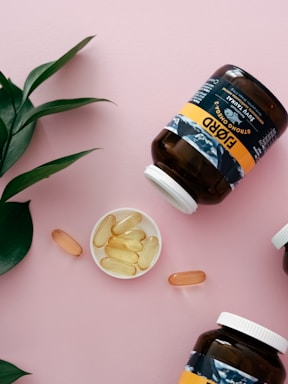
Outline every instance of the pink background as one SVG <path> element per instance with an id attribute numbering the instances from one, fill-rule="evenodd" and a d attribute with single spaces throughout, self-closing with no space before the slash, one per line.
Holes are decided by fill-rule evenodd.
<path id="1" fill-rule="evenodd" d="M 259 79 L 288 107 L 287 76 L 288 61 L 287 46 L 288 29 L 287 24 L 288 4 L 286 0 L 263 1 L 187 0 L 172 1 L 54 0 L 44 1 L 27 0 L 16 3 L 8 0 L 2 8 L 0 32 L 1 71 L 22 87 L 29 70 L 41 64 L 56 59 L 85 37 L 96 33 L 96 38 L 62 70 L 39 88 L 31 97 L 35 105 L 57 98 L 91 96 L 109 98 L 117 104 L 94 104 L 75 111 L 44 118 L 39 122 L 31 145 L 19 163 L 1 179 L 1 190 L 12 177 L 50 160 L 93 147 L 102 147 L 69 168 L 37 184 L 18 195 L 16 201 L 30 200 L 34 224 L 34 239 L 29 254 L 15 269 L 0 277 L 0 357 L 34 374 L 20 379 L 18 383 L 41 384 L 61 383 L 176 384 L 196 339 L 202 332 L 216 327 L 216 319 L 221 311 L 230 311 L 259 323 L 288 338 L 288 279 L 281 267 L 283 250 L 276 251 L 270 239 L 288 220 L 287 188 L 288 184 L 288 133 L 284 134 L 255 168 L 222 204 L 213 206 L 199 206 L 198 212 L 188 217 L 169 205 L 143 176 L 144 167 L 151 163 L 150 147 L 152 139 L 217 68 L 228 62 L 242 67 Z M 111 278 L 100 271 L 92 259 L 89 249 L 89 234 L 97 219 L 110 209 L 129 206 L 149 213 L 159 225 L 163 238 L 163 250 L 159 261 L 152 271 L 139 279 L 124 281 Z M 204 285 L 185 288 L 174 288 L 166 280 L 171 273 L 190 269 L 203 269 L 208 275 Z M 83 246 L 84 252 L 78 259 L 65 253 L 50 239 L 53 228 L 61 228 L 75 237 Z M 281 357 L 288 371 L 288 355 Z"/>

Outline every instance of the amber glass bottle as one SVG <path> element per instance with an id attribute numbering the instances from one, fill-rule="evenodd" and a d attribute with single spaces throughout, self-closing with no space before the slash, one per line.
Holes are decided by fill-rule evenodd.
<path id="1" fill-rule="evenodd" d="M 198 338 L 188 361 L 178 383 L 179 384 L 191 384 L 240 383 L 251 384 L 255 383 L 262 384 L 283 384 L 286 376 L 285 369 L 277 353 L 285 353 L 287 348 L 288 343 L 286 339 L 264 327 L 242 317 L 226 312 L 222 312 L 217 321 L 221 328 L 204 333 Z"/>
<path id="2" fill-rule="evenodd" d="M 287 126 L 287 113 L 284 107 L 268 89 L 244 70 L 232 65 L 225 65 L 216 71 L 170 122 L 166 126 L 152 142 L 152 157 L 154 163 L 146 168 L 145 175 L 166 197 L 172 204 L 185 213 L 189 214 L 195 211 L 199 204 L 216 204 L 221 202 L 253 167 L 277 138 L 283 133 Z"/>

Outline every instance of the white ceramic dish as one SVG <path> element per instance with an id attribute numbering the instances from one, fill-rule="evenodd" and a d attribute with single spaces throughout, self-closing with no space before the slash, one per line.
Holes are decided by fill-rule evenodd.
<path id="1" fill-rule="evenodd" d="M 158 260 L 161 252 L 162 244 L 161 234 L 159 229 L 157 225 L 153 219 L 148 215 L 142 211 L 137 209 L 131 208 L 120 208 L 108 212 L 99 219 L 94 226 L 91 233 L 90 238 L 90 249 L 93 259 L 97 265 L 102 271 L 111 276 L 116 278 L 123 279 L 133 279 L 141 276 L 145 274 L 152 269 Z M 138 212 L 141 214 L 142 218 L 141 222 L 137 226 L 137 228 L 141 228 L 145 232 L 147 237 L 151 236 L 155 236 L 158 238 L 159 246 L 157 251 L 149 267 L 144 270 L 140 270 L 138 267 L 136 274 L 131 276 L 124 275 L 112 272 L 102 267 L 100 260 L 106 256 L 105 247 L 97 248 L 93 243 L 94 236 L 105 217 L 109 215 L 114 215 L 117 221 L 119 221 L 126 217 L 132 212 Z"/>

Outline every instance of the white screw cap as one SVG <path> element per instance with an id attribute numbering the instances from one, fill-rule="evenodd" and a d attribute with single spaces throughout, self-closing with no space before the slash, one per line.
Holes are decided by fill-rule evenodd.
<path id="1" fill-rule="evenodd" d="M 198 204 L 186 190 L 171 177 L 161 169 L 154 165 L 148 165 L 144 173 L 147 178 L 158 188 L 163 195 L 170 203 L 172 205 L 184 213 L 191 214 L 197 210 Z"/>
<path id="2" fill-rule="evenodd" d="M 285 225 L 285 226 L 276 233 L 272 239 L 272 242 L 275 247 L 279 250 L 281 248 L 287 243 L 288 243 L 288 224 Z"/>
<path id="3" fill-rule="evenodd" d="M 288 341 L 284 338 L 276 333 L 258 324 L 237 315 L 230 313 L 226 312 L 222 312 L 217 320 L 217 324 L 225 326 L 243 333 L 260 341 L 272 347 L 281 353 L 285 353 L 287 349 L 288 345 Z"/>

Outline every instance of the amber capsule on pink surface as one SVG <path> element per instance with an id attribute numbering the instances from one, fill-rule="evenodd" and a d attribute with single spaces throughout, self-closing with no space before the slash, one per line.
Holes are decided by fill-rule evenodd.
<path id="1" fill-rule="evenodd" d="M 82 251 L 82 248 L 80 244 L 68 234 L 62 230 L 60 229 L 56 229 L 52 231 L 52 237 L 57 244 L 68 253 L 72 255 L 77 256 L 81 255 Z"/>
<path id="2" fill-rule="evenodd" d="M 194 285 L 199 284 L 205 281 L 206 279 L 206 273 L 200 270 L 190 270 L 192 271 L 188 271 L 175 273 L 169 276 L 168 280 L 171 285 L 177 286 Z"/>

